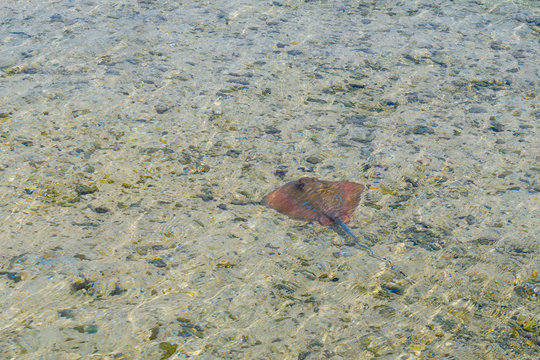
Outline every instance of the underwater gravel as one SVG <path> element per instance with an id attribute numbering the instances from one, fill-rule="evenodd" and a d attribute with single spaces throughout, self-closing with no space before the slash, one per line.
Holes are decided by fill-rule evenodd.
<path id="1" fill-rule="evenodd" d="M 23 359 L 145 358 L 264 359 L 438 358 L 455 359 L 539 358 L 540 338 L 538 307 L 540 154 L 538 101 L 540 12 L 536 1 L 328 1 L 126 1 L 122 2 L 7 0 L 0 5 L 0 317 L 0 357 Z M 371 186 L 350 224 L 353 231 L 408 275 L 404 280 L 324 226 L 293 221 L 264 208 L 259 201 L 281 183 L 304 176 L 355 181 Z"/>

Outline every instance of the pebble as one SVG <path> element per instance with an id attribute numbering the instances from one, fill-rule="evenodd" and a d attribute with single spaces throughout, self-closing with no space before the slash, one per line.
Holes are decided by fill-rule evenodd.
<path id="1" fill-rule="evenodd" d="M 321 161 L 318 157 L 314 156 L 311 156 L 307 158 L 306 161 L 311 164 L 317 164 L 321 162 Z"/>
<path id="2" fill-rule="evenodd" d="M 327 104 L 327 101 L 323 99 L 316 98 L 310 97 L 309 96 L 306 100 L 307 102 L 311 102 L 323 104 Z"/>
<path id="3" fill-rule="evenodd" d="M 495 121 L 492 121 L 490 127 L 488 127 L 488 130 L 490 130 L 494 132 L 502 132 L 504 130 L 504 126 L 502 124 Z"/>
<path id="4" fill-rule="evenodd" d="M 467 111 L 470 113 L 487 113 L 487 110 L 485 108 L 478 106 L 473 106 Z"/>
<path id="5" fill-rule="evenodd" d="M 169 107 L 163 104 L 159 104 L 154 107 L 155 111 L 159 114 L 162 114 L 168 111 L 169 109 Z"/>
<path id="6" fill-rule="evenodd" d="M 167 265 L 165 261 L 163 259 L 159 258 L 155 258 L 148 261 L 148 263 L 149 263 L 157 267 L 158 268 L 165 268 Z"/>
<path id="7" fill-rule="evenodd" d="M 270 126 L 265 129 L 265 133 L 268 134 L 277 134 L 281 133 L 281 130 L 278 129 L 274 127 Z"/>
<path id="8" fill-rule="evenodd" d="M 93 209 L 96 213 L 101 214 L 108 213 L 110 210 L 107 208 L 103 206 L 97 206 L 99 207 L 94 207 Z"/>
<path id="9" fill-rule="evenodd" d="M 298 56 L 303 54 L 303 52 L 299 50 L 291 50 L 287 51 L 287 54 L 293 56 Z"/>
<path id="10" fill-rule="evenodd" d="M 79 184 L 75 186 L 75 192 L 80 196 L 91 194 L 98 191 L 98 188 L 94 185 L 95 186 L 90 186 L 82 184 Z"/>
<path id="11" fill-rule="evenodd" d="M 70 309 L 64 309 L 59 311 L 58 312 L 58 316 L 63 317 L 69 319 L 73 319 L 75 314 L 74 310 Z"/>
<path id="12" fill-rule="evenodd" d="M 275 170 L 274 173 L 275 176 L 281 179 L 284 179 L 286 174 L 286 170 Z"/>
<path id="13" fill-rule="evenodd" d="M 345 119 L 347 123 L 357 125 L 363 125 L 368 121 L 368 117 L 365 115 L 354 115 L 352 116 L 346 117 Z"/>
<path id="14" fill-rule="evenodd" d="M 419 135 L 430 134 L 434 134 L 434 130 L 431 128 L 424 125 L 419 125 L 415 126 L 411 129 L 413 134 Z"/>

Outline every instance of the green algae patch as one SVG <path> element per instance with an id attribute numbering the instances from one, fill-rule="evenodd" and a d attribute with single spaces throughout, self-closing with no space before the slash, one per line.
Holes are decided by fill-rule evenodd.
<path id="1" fill-rule="evenodd" d="M 159 344 L 159 348 L 164 351 L 160 359 L 163 360 L 170 358 L 176 351 L 178 346 L 177 344 L 172 344 L 168 342 L 162 342 Z"/>

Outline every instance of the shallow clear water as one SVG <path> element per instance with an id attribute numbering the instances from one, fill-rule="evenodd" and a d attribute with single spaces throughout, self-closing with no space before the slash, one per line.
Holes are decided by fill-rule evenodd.
<path id="1" fill-rule="evenodd" d="M 537 359 L 540 348 L 538 300 L 540 290 L 539 231 L 540 154 L 538 101 L 540 13 L 537 1 L 451 1 L 435 4 L 431 1 L 121 1 L 4 1 L 0 6 L 0 357 L 22 359 L 241 359 L 425 359 Z M 275 187 L 303 176 L 354 181 L 371 185 L 350 224 L 352 231 L 409 276 L 403 279 L 320 224 L 294 221 L 261 206 L 260 199 Z"/>

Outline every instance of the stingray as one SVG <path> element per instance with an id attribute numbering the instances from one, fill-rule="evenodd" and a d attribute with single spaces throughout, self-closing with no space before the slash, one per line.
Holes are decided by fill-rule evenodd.
<path id="1" fill-rule="evenodd" d="M 266 206 L 275 210 L 293 219 L 307 221 L 317 221 L 324 226 L 332 226 L 337 233 L 346 238 L 342 232 L 354 240 L 357 245 L 372 257 L 383 261 L 393 270 L 405 276 L 402 272 L 393 265 L 390 260 L 376 254 L 368 246 L 363 244 L 347 225 L 353 213 L 359 204 L 361 195 L 365 189 L 363 185 L 353 182 L 326 181 L 308 177 L 289 182 L 269 193 L 263 200 Z"/>

